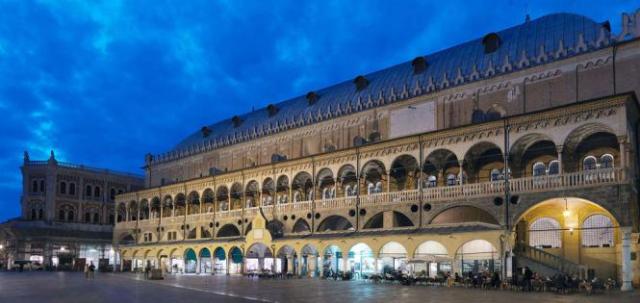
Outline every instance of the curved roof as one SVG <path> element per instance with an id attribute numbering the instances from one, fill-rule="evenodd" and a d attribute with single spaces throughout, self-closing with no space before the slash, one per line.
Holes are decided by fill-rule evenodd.
<path id="1" fill-rule="evenodd" d="M 346 81 L 314 92 L 320 97 L 311 104 L 304 95 L 274 104 L 278 111 L 272 115 L 264 108 L 237 116 L 241 120 L 226 119 L 208 126 L 209 133 L 206 137 L 200 129 L 177 144 L 172 151 L 158 156 L 154 161 L 169 160 L 271 134 L 281 131 L 310 124 L 406 99 L 474 81 L 481 80 L 591 51 L 608 46 L 612 38 L 607 27 L 584 16 L 565 13 L 559 13 L 541 17 L 495 33 L 500 37 L 500 45 L 496 52 L 485 54 L 482 37 L 426 56 L 427 67 L 422 73 L 414 74 L 411 60 L 364 76 L 369 82 L 365 89 L 358 90 L 352 81 Z"/>

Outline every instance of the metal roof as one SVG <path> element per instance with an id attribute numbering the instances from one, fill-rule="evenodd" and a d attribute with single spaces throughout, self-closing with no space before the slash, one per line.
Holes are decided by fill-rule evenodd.
<path id="1" fill-rule="evenodd" d="M 358 90 L 352 81 L 347 81 L 325 88 L 314 91 L 319 97 L 315 102 L 309 102 L 304 95 L 274 104 L 279 111 L 272 115 L 264 108 L 237 116 L 242 121 L 235 126 L 231 118 L 223 120 L 208 126 L 210 133 L 205 137 L 200 129 L 175 146 L 172 151 L 156 156 L 153 162 L 168 161 L 189 155 L 307 125 L 444 89 L 559 60 L 609 46 L 612 38 L 607 26 L 580 15 L 564 13 L 557 13 L 531 20 L 496 33 L 502 42 L 496 52 L 485 54 L 483 37 L 424 56 L 427 63 L 427 69 L 418 74 L 414 74 L 411 60 L 364 76 L 369 82 L 365 89 Z"/>

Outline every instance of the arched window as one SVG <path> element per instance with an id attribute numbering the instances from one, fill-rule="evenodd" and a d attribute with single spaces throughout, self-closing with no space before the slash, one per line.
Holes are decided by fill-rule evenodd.
<path id="1" fill-rule="evenodd" d="M 93 216 L 93 222 L 97 224 L 98 222 L 99 224 L 99 215 L 98 213 L 94 213 Z"/>
<path id="2" fill-rule="evenodd" d="M 61 221 L 65 220 L 65 211 L 62 209 L 59 210 L 59 215 L 58 219 Z"/>
<path id="3" fill-rule="evenodd" d="M 69 194 L 71 195 L 75 195 L 76 187 L 75 188 L 75 183 L 70 183 L 69 186 Z"/>
<path id="4" fill-rule="evenodd" d="M 493 169 L 491 172 L 491 177 L 490 175 L 491 181 L 498 181 L 503 179 L 502 176 L 501 171 L 498 169 Z"/>
<path id="5" fill-rule="evenodd" d="M 45 192 L 45 182 L 44 180 L 40 180 L 39 184 L 40 186 L 40 192 Z"/>
<path id="6" fill-rule="evenodd" d="M 381 183 L 380 181 L 376 183 L 375 188 L 375 193 L 381 193 L 383 191 L 382 186 L 382 181 Z"/>
<path id="7" fill-rule="evenodd" d="M 560 224 L 555 219 L 544 217 L 536 220 L 532 223 L 529 229 L 529 242 L 530 246 L 541 248 L 557 248 L 561 247 L 561 235 Z"/>
<path id="8" fill-rule="evenodd" d="M 38 219 L 43 219 L 43 209 L 39 209 L 38 212 Z"/>
<path id="9" fill-rule="evenodd" d="M 94 197 L 100 197 L 100 187 L 96 186 L 94 189 Z"/>
<path id="10" fill-rule="evenodd" d="M 582 235 L 582 247 L 612 247 L 614 244 L 614 231 L 612 222 L 607 216 L 596 214 L 598 215 L 593 215 L 586 218 L 583 224 Z"/>
<path id="11" fill-rule="evenodd" d="M 583 170 L 593 170 L 597 168 L 597 162 L 595 157 L 593 156 L 587 156 L 583 161 Z"/>
<path id="12" fill-rule="evenodd" d="M 367 193 L 370 194 L 375 193 L 375 185 L 373 183 L 369 183 L 367 187 Z"/>
<path id="13" fill-rule="evenodd" d="M 447 186 L 453 186 L 457 184 L 457 178 L 455 174 L 449 174 L 447 177 Z"/>
<path id="14" fill-rule="evenodd" d="M 90 197 L 92 194 L 92 189 L 91 185 L 87 185 L 85 191 L 85 195 L 86 197 Z"/>
<path id="15" fill-rule="evenodd" d="M 91 215 L 88 211 L 86 214 L 85 212 L 85 222 L 87 223 L 91 223 Z"/>
<path id="16" fill-rule="evenodd" d="M 36 210 L 35 208 L 31 210 L 31 219 L 33 220 L 37 219 L 36 214 Z"/>
<path id="17" fill-rule="evenodd" d="M 74 214 L 73 210 L 70 210 L 68 213 L 67 219 L 69 220 L 67 221 L 73 221 L 74 219 Z"/>
<path id="18" fill-rule="evenodd" d="M 555 175 L 559 174 L 559 162 L 558 160 L 554 160 L 549 163 L 548 171 L 548 175 Z"/>
<path id="19" fill-rule="evenodd" d="M 33 180 L 32 183 L 32 192 L 38 192 L 38 182 L 37 180 Z"/>
<path id="20" fill-rule="evenodd" d="M 604 169 L 609 169 L 614 167 L 614 159 L 613 155 L 609 154 L 605 154 L 601 156 L 600 161 L 600 167 Z"/>
<path id="21" fill-rule="evenodd" d="M 66 194 L 67 190 L 67 186 L 66 182 L 61 182 L 60 185 L 60 193 L 62 194 Z"/>
<path id="22" fill-rule="evenodd" d="M 536 162 L 533 166 L 533 177 L 542 176 L 546 174 L 546 167 L 544 163 L 540 162 Z"/>
<path id="23" fill-rule="evenodd" d="M 111 188 L 110 193 L 110 200 L 113 200 L 111 201 L 115 200 L 115 198 L 116 192 L 114 188 Z"/>
<path id="24" fill-rule="evenodd" d="M 427 180 L 428 182 L 428 186 L 426 187 L 436 187 L 437 185 L 437 177 L 434 175 L 430 175 Z"/>

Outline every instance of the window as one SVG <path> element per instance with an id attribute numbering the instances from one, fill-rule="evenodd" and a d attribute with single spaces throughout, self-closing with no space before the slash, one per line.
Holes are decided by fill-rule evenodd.
<path id="1" fill-rule="evenodd" d="M 92 187 L 89 185 L 87 185 L 85 191 L 85 195 L 86 197 L 90 197 L 92 193 Z"/>
<path id="2" fill-rule="evenodd" d="M 560 224 L 554 219 L 545 217 L 535 220 L 531 225 L 529 231 L 529 240 L 530 246 L 541 248 L 557 248 L 561 247 L 561 235 Z"/>
<path id="3" fill-rule="evenodd" d="M 430 175 L 428 178 L 428 186 L 426 187 L 436 187 L 437 185 L 437 177 L 434 175 Z"/>
<path id="4" fill-rule="evenodd" d="M 597 162 L 595 157 L 593 156 L 587 156 L 583 161 L 583 170 L 593 170 L 597 168 Z"/>
<path id="5" fill-rule="evenodd" d="M 70 210 L 68 213 L 68 221 L 73 221 L 74 219 L 74 214 L 73 210 Z"/>
<path id="6" fill-rule="evenodd" d="M 38 192 L 38 182 L 37 180 L 33 180 L 32 183 L 32 192 Z"/>
<path id="7" fill-rule="evenodd" d="M 45 182 L 44 180 L 40 180 L 40 192 L 45 192 Z"/>
<path id="8" fill-rule="evenodd" d="M 40 209 L 38 211 L 38 219 L 43 219 L 43 211 L 44 210 Z"/>
<path id="9" fill-rule="evenodd" d="M 60 194 L 66 194 L 67 190 L 67 186 L 66 182 L 61 182 L 60 185 Z"/>
<path id="10" fill-rule="evenodd" d="M 31 218 L 32 220 L 36 220 L 37 219 L 36 214 L 36 209 L 32 209 L 31 212 Z"/>
<path id="11" fill-rule="evenodd" d="M 97 224 L 98 222 L 99 224 L 99 215 L 98 213 L 94 213 L 93 216 L 93 222 Z"/>
<path id="12" fill-rule="evenodd" d="M 614 157 L 610 154 L 605 154 L 601 156 L 600 161 L 600 167 L 604 169 L 609 169 L 614 167 Z"/>
<path id="13" fill-rule="evenodd" d="M 110 214 L 109 217 L 109 224 L 113 225 L 115 222 L 114 223 L 115 219 L 115 218 L 113 214 Z"/>
<path id="14" fill-rule="evenodd" d="M 89 213 L 85 213 L 85 222 L 87 223 L 91 223 L 91 214 Z"/>
<path id="15" fill-rule="evenodd" d="M 453 186 L 457 185 L 457 178 L 455 174 L 449 174 L 447 177 L 447 186 Z"/>
<path id="16" fill-rule="evenodd" d="M 59 209 L 59 215 L 58 219 L 61 221 L 64 221 L 65 219 L 65 211 L 61 209 L 60 211 Z"/>
<path id="17" fill-rule="evenodd" d="M 75 183 L 70 183 L 69 186 L 69 195 L 75 195 Z"/>
<path id="18" fill-rule="evenodd" d="M 100 187 L 96 186 L 94 189 L 94 197 L 100 197 Z"/>
<path id="19" fill-rule="evenodd" d="M 614 231 L 612 221 L 606 216 L 597 214 L 588 217 L 583 223 L 582 236 L 582 247 L 612 247 L 614 243 Z"/>
<path id="20" fill-rule="evenodd" d="M 546 174 L 546 167 L 544 163 L 540 162 L 536 162 L 533 166 L 533 177 L 542 176 Z"/>
<path id="21" fill-rule="evenodd" d="M 111 201 L 115 200 L 115 198 L 116 192 L 114 188 L 111 188 L 110 193 L 110 200 L 113 200 Z"/>
<path id="22" fill-rule="evenodd" d="M 494 169 L 491 171 L 490 180 L 493 181 L 498 181 L 503 179 L 501 172 L 499 169 Z"/>
<path id="23" fill-rule="evenodd" d="M 548 175 L 555 175 L 559 174 L 560 165 L 558 160 L 554 160 L 549 163 L 548 171 Z"/>
<path id="24" fill-rule="evenodd" d="M 367 187 L 367 193 L 370 194 L 375 193 L 375 185 L 373 183 L 369 183 Z"/>

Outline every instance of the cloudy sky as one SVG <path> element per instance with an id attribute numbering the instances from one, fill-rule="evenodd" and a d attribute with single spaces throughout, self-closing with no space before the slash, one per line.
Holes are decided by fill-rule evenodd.
<path id="1" fill-rule="evenodd" d="M 583 14 L 597 21 L 611 20 L 614 33 L 620 29 L 620 13 L 637 9 L 637 1 L 490 1 L 406 1 L 299 1 L 184 0 L 180 1 L 59 1 L 0 0 L 0 202 L 0 221 L 19 215 L 22 154 L 26 149 L 33 159 L 46 160 L 52 148 L 59 160 L 138 173 L 146 153 L 159 153 L 169 150 L 183 138 L 202 126 L 224 118 L 317 89 L 451 46 L 523 22 L 527 13 L 536 18 L 552 12 L 570 12 Z"/>

